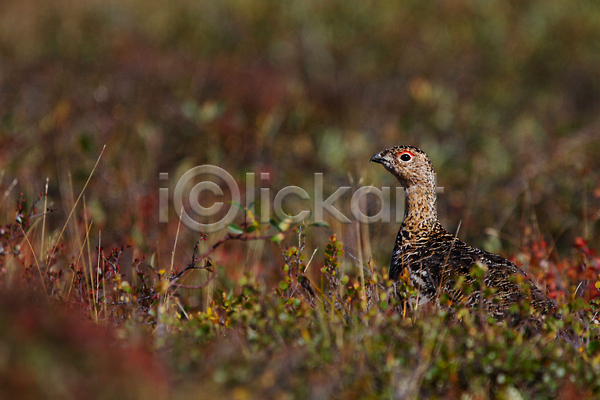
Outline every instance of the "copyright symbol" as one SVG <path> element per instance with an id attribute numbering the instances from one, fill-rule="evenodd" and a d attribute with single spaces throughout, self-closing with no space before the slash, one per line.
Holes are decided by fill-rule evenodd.
<path id="1" fill-rule="evenodd" d="M 198 222 L 191 218 L 186 211 L 183 201 L 185 188 L 194 178 L 200 175 L 210 175 L 218 178 L 225 182 L 231 194 L 231 200 L 240 203 L 240 193 L 239 188 L 233 177 L 225 170 L 219 167 L 211 165 L 201 165 L 193 168 L 187 171 L 178 181 L 174 191 L 173 198 L 175 210 L 180 220 L 185 226 L 197 232 L 213 233 L 223 229 L 234 221 L 239 210 L 235 207 L 231 207 L 226 215 L 217 222 L 206 224 Z M 202 192 L 207 191 L 211 192 L 215 196 L 223 197 L 223 190 L 214 182 L 205 180 L 200 182 L 193 186 L 187 197 L 189 208 L 196 214 L 202 217 L 210 217 L 216 215 L 223 208 L 224 202 L 216 202 L 210 207 L 205 207 L 200 204 L 199 199 Z"/>

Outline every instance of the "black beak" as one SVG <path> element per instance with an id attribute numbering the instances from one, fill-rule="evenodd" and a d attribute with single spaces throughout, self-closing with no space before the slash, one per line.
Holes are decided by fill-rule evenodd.
<path id="1" fill-rule="evenodd" d="M 378 153 L 371 157 L 370 161 L 373 162 L 383 164 L 387 162 L 388 161 L 379 154 L 381 153 Z"/>

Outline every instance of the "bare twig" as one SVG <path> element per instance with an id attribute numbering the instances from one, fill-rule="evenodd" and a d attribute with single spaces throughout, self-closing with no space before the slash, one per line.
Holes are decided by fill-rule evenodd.
<path id="1" fill-rule="evenodd" d="M 199 256 L 196 255 L 199 243 L 196 244 L 192 257 L 192 261 L 181 271 L 170 278 L 170 286 L 175 285 L 178 280 L 186 273 L 191 270 L 202 269 L 206 269 L 206 267 L 198 267 L 197 265 L 199 261 L 205 259 L 217 249 L 221 245 L 229 240 L 250 241 L 270 239 L 273 235 L 252 236 L 245 236 L 244 233 L 236 235 L 229 232 L 227 234 L 216 242 L 207 250 Z"/>

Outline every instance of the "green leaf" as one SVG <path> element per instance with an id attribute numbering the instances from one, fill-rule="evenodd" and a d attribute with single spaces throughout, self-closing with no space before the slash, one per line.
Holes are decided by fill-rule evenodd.
<path id="1" fill-rule="evenodd" d="M 287 231 L 291 225 L 291 220 L 290 218 L 286 218 L 286 219 L 278 224 L 278 230 L 282 232 L 285 231 Z"/>
<path id="2" fill-rule="evenodd" d="M 600 341 L 596 340 L 593 340 L 588 344 L 587 349 L 589 354 L 593 354 L 599 351 L 600 349 Z"/>
<path id="3" fill-rule="evenodd" d="M 257 224 L 252 224 L 247 227 L 245 231 L 246 233 L 250 233 L 255 231 L 259 229 L 261 227 Z"/>
<path id="4" fill-rule="evenodd" d="M 228 225 L 227 228 L 231 233 L 238 235 L 240 235 L 244 233 L 244 230 L 236 224 L 234 223 L 232 223 Z"/>
<path id="5" fill-rule="evenodd" d="M 120 289 L 121 289 L 127 293 L 132 293 L 133 291 L 132 287 L 131 287 L 127 281 L 122 281 L 120 284 Z"/>
<path id="6" fill-rule="evenodd" d="M 319 221 L 317 222 L 313 222 L 308 225 L 309 227 L 313 226 L 318 227 L 324 227 L 329 228 L 329 224 L 327 222 L 323 221 Z"/>
<path id="7" fill-rule="evenodd" d="M 279 227 L 278 223 L 274 219 L 270 219 L 269 221 L 270 225 L 276 229 L 276 230 L 281 231 L 281 229 Z"/>
<path id="8" fill-rule="evenodd" d="M 239 209 L 244 212 L 246 211 L 245 207 L 242 206 L 242 205 L 235 201 L 231 201 L 231 204 Z"/>
<path id="9" fill-rule="evenodd" d="M 271 237 L 271 241 L 272 241 L 277 244 L 280 244 L 282 240 L 283 240 L 285 236 L 284 234 L 280 232 L 275 235 Z"/>

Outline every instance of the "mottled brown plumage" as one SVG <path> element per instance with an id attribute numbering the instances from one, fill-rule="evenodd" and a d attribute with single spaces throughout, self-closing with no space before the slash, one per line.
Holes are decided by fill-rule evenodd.
<path id="1" fill-rule="evenodd" d="M 380 163 L 395 176 L 405 189 L 406 198 L 404 219 L 396 240 L 389 273 L 391 279 L 397 279 L 405 268 L 409 268 L 411 283 L 420 290 L 423 302 L 432 301 L 437 302 L 441 293 L 447 293 L 454 302 L 466 300 L 471 306 L 482 305 L 485 311 L 500 319 L 507 316 L 510 305 L 526 300 L 530 301 L 534 308 L 543 313 L 555 307 L 555 303 L 547 298 L 525 275 L 515 264 L 497 255 L 469 246 L 444 229 L 438 220 L 436 206 L 436 187 L 435 176 L 430 159 L 422 150 L 411 146 L 398 146 L 383 151 L 373 156 L 370 161 Z M 475 290 L 467 298 L 456 284 L 458 278 L 462 276 L 466 284 L 473 284 L 474 280 L 470 273 L 471 269 L 476 263 L 486 270 L 483 284 L 496 290 L 491 298 L 481 299 L 481 291 Z M 528 290 L 524 287 L 523 282 L 529 286 Z M 523 279 L 515 279 L 520 275 Z"/>

